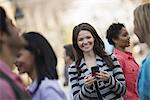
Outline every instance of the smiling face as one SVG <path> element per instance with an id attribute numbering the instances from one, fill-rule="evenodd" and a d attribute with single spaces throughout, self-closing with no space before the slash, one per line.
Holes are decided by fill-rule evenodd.
<path id="1" fill-rule="evenodd" d="M 31 52 L 26 49 L 21 49 L 17 55 L 16 62 L 17 63 L 15 63 L 20 73 L 26 73 L 24 72 L 29 73 L 33 72 L 33 71 L 35 68 L 34 60 L 34 56 Z"/>
<path id="2" fill-rule="evenodd" d="M 93 51 L 94 41 L 94 39 L 92 35 L 89 31 L 83 30 L 81 30 L 78 35 L 77 40 L 78 47 L 84 52 L 82 53 L 89 52 Z"/>
<path id="3" fill-rule="evenodd" d="M 121 31 L 120 29 L 120 34 L 119 34 L 117 39 L 113 39 L 115 44 L 115 47 L 119 48 L 123 48 L 124 50 L 125 47 L 129 47 L 130 45 L 130 38 L 128 33 L 126 29 L 127 28 L 122 27 Z"/>

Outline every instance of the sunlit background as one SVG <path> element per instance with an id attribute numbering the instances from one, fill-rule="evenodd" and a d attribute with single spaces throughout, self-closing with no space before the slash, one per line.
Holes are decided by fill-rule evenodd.
<path id="1" fill-rule="evenodd" d="M 150 2 L 150 0 L 0 0 L 0 6 L 3 6 L 7 12 L 7 13 L 14 23 L 16 25 L 20 28 L 22 32 L 35 31 L 37 31 L 44 35 L 48 40 L 53 47 L 57 55 L 58 59 L 58 64 L 57 66 L 60 79 L 60 84 L 63 83 L 63 71 L 64 67 L 63 52 L 63 45 L 65 44 L 72 43 L 72 30 L 74 26 L 82 22 L 87 22 L 94 26 L 97 31 L 102 39 L 105 41 L 105 33 L 110 24 L 117 22 L 123 23 L 127 28 L 131 36 L 131 47 L 130 49 L 136 57 L 139 64 L 141 63 L 142 59 L 146 52 L 146 47 L 147 46 L 138 44 L 138 40 L 136 36 L 134 35 L 133 30 L 133 11 L 138 5 L 143 3 L 146 2 Z M 27 76 L 23 76 L 23 78 L 28 85 L 29 80 L 28 80 Z"/>

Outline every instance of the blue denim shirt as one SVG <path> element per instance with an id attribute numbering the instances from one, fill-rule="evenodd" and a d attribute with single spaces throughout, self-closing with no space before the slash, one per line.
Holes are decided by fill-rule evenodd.
<path id="1" fill-rule="evenodd" d="M 32 100 L 67 100 L 67 99 L 64 93 L 59 85 L 57 80 L 51 80 L 47 78 L 45 78 L 41 83 L 38 90 L 37 91 L 32 98 Z M 37 86 L 37 82 L 36 80 L 31 83 L 33 84 L 30 84 L 27 88 L 28 91 L 32 93 L 36 87 Z"/>
<path id="2" fill-rule="evenodd" d="M 144 59 L 140 68 L 137 82 L 137 86 L 138 94 L 140 98 L 140 100 L 150 100 L 150 52 L 147 57 Z"/>

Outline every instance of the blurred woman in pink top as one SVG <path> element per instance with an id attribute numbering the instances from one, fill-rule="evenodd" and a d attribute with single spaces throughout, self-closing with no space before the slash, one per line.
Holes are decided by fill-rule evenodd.
<path id="1" fill-rule="evenodd" d="M 30 100 L 30 98 L 26 92 L 23 84 L 19 76 L 12 72 L 13 66 L 14 61 L 17 53 L 18 53 L 19 49 L 23 48 L 24 42 L 22 42 L 18 35 L 18 28 L 15 27 L 12 22 L 7 16 L 5 11 L 1 6 L 0 8 L 0 100 Z"/>
<path id="2" fill-rule="evenodd" d="M 107 38 L 109 43 L 114 46 L 113 52 L 116 56 L 123 70 L 124 76 L 125 74 L 126 86 L 126 93 L 124 97 L 125 100 L 138 100 L 138 97 L 136 89 L 136 82 L 138 74 L 138 71 L 139 67 L 134 58 L 132 55 L 132 53 L 126 51 L 126 48 L 130 46 L 130 37 L 128 32 L 123 24 L 119 23 L 114 23 L 111 25 L 110 26 L 107 31 L 107 35 L 106 38 Z"/>

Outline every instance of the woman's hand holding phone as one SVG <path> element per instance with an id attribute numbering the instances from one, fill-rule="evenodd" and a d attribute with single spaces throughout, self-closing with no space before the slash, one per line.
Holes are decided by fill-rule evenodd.
<path id="1" fill-rule="evenodd" d="M 91 66 L 92 76 L 95 77 L 97 79 L 99 79 L 103 81 L 107 81 L 110 77 L 110 74 L 106 71 L 99 70 L 99 67 L 97 66 L 93 66 L 92 68 Z"/>
<path id="2" fill-rule="evenodd" d="M 86 87 L 89 88 L 92 86 L 92 85 L 96 80 L 95 76 L 92 76 L 92 74 L 90 74 L 84 78 L 84 82 Z"/>
<path id="3" fill-rule="evenodd" d="M 100 72 L 96 72 L 96 78 L 97 78 L 103 81 L 107 81 L 110 77 L 110 74 L 106 71 L 98 71 Z"/>

